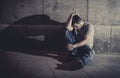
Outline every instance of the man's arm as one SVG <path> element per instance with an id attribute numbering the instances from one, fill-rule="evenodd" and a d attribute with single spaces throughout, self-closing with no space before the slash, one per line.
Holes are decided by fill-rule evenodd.
<path id="1" fill-rule="evenodd" d="M 73 44 L 73 48 L 77 48 L 83 46 L 87 44 L 89 39 L 90 39 L 91 36 L 90 35 L 86 35 L 84 40 L 80 42 Z"/>
<path id="2" fill-rule="evenodd" d="M 75 13 L 70 14 L 70 15 L 66 23 L 66 29 L 67 29 L 71 31 L 73 30 L 72 24 L 72 20 L 74 15 L 78 15 L 79 17 L 79 13 L 73 12 Z"/>
<path id="3" fill-rule="evenodd" d="M 93 39 L 94 35 L 94 28 L 92 24 L 89 24 L 89 28 L 87 34 L 85 36 L 84 40 L 75 44 L 73 44 L 74 49 L 75 48 L 80 47 L 87 44 L 89 41 L 89 40 Z"/>
<path id="4" fill-rule="evenodd" d="M 74 48 L 80 47 L 87 44 L 91 38 L 92 39 L 94 36 L 94 28 L 91 23 L 88 31 L 88 32 L 85 36 L 83 41 L 73 44 L 68 45 L 67 47 L 70 51 Z"/>
<path id="5" fill-rule="evenodd" d="M 91 36 L 90 35 L 86 35 L 84 40 L 80 42 L 73 44 L 68 45 L 68 47 L 67 47 L 70 51 L 75 48 L 80 47 L 87 44 L 87 43 Z"/>

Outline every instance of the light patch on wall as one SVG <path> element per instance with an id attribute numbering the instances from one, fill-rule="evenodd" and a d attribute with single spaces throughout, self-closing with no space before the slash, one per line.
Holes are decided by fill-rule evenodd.
<path id="1" fill-rule="evenodd" d="M 10 24 L 0 24 L 0 32 L 7 28 L 9 25 Z"/>
<path id="2" fill-rule="evenodd" d="M 41 41 L 45 41 L 45 36 L 43 35 L 40 35 L 36 36 L 29 36 L 25 38 L 32 39 L 33 39 Z"/>

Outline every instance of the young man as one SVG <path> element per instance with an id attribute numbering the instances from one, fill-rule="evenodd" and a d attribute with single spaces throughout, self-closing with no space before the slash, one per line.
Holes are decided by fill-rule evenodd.
<path id="1" fill-rule="evenodd" d="M 94 29 L 92 25 L 84 21 L 79 17 L 79 13 L 72 13 L 69 17 L 67 22 L 66 25 L 65 37 L 66 41 L 66 48 L 67 46 L 68 55 L 65 60 L 67 62 L 71 62 L 71 65 L 77 68 L 77 67 L 80 68 L 78 67 L 83 67 L 89 63 L 90 63 L 92 57 L 94 53 L 94 51 L 92 49 L 93 45 L 94 33 Z"/>

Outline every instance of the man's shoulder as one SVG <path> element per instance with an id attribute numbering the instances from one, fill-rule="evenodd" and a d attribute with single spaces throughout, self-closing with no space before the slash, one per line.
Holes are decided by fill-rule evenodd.
<path id="1" fill-rule="evenodd" d="M 93 26 L 93 24 L 89 22 L 85 22 L 85 25 L 88 26 Z"/>
<path id="2" fill-rule="evenodd" d="M 84 28 L 93 28 L 93 25 L 91 23 L 87 22 L 84 23 Z"/>
<path id="3" fill-rule="evenodd" d="M 93 32 L 94 34 L 94 26 L 89 22 L 85 22 L 86 26 L 85 25 L 85 29 L 87 29 L 88 33 L 92 34 Z"/>

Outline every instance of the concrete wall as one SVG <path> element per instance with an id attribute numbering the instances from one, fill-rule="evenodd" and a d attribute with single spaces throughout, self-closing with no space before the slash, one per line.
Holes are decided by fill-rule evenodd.
<path id="1" fill-rule="evenodd" d="M 120 0 L 89 0 L 89 3 L 88 8 L 89 6 L 88 10 L 88 14 L 89 18 L 88 17 L 89 21 L 90 21 L 94 24 L 99 25 L 105 25 L 110 26 L 108 25 L 114 26 L 115 25 L 119 26 L 120 24 L 120 13 L 119 15 L 120 9 Z"/>
<path id="2" fill-rule="evenodd" d="M 120 0 L 1 0 L 0 3 L 0 25 L 0 30 L 4 30 L 3 29 L 8 26 L 6 25 L 12 23 L 24 17 L 41 14 L 45 14 L 49 16 L 50 16 L 51 19 L 61 23 L 66 21 L 70 13 L 76 11 L 80 13 L 81 18 L 82 18 L 91 22 L 95 27 L 95 38 L 94 47 L 96 52 L 101 53 L 108 53 L 110 52 L 115 53 L 119 53 L 120 49 L 119 50 L 120 35 L 119 37 L 120 27 Z"/>
<path id="3" fill-rule="evenodd" d="M 55 20 L 59 22 L 65 22 L 71 12 L 77 11 L 80 12 L 81 17 L 85 19 L 87 19 L 87 5 L 86 0 L 6 0 L 8 1 L 4 0 L 0 2 L 1 7 L 0 8 L 1 9 L 0 16 L 0 23 L 11 23 L 23 17 L 32 15 L 41 14 L 45 14 L 50 16 L 51 18 L 51 19 Z"/>

